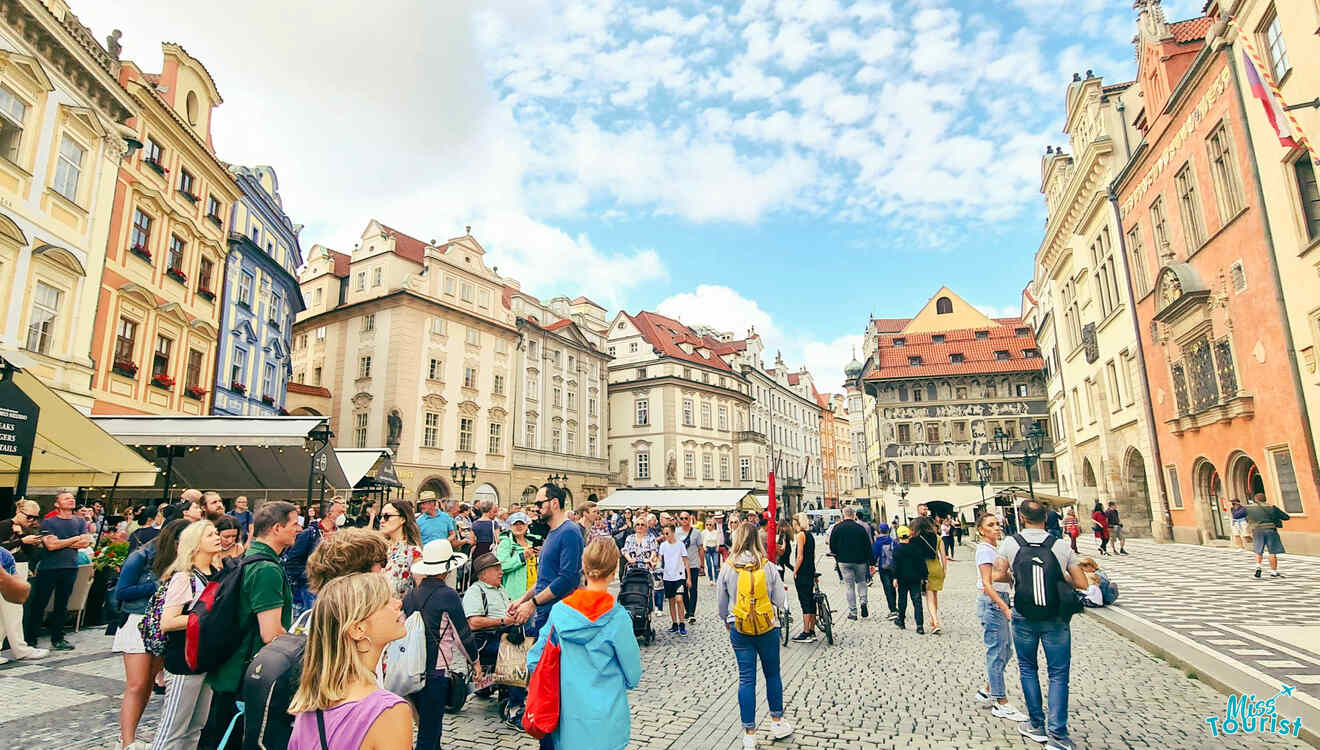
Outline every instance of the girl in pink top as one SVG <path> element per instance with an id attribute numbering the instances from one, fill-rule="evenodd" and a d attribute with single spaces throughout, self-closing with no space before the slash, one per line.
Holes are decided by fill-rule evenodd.
<path id="1" fill-rule="evenodd" d="M 334 578 L 323 586 L 312 611 L 301 681 L 288 710 L 296 715 L 288 750 L 398 750 L 412 745 L 413 712 L 406 700 L 380 688 L 373 671 L 386 644 L 406 635 L 401 607 L 384 575 L 363 573 Z"/>

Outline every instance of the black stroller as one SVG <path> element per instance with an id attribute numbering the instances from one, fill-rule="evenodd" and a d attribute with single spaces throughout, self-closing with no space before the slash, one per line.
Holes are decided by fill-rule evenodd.
<path id="1" fill-rule="evenodd" d="M 627 566 L 621 580 L 618 599 L 619 604 L 628 611 L 632 621 L 633 631 L 639 642 L 649 645 L 654 642 L 655 634 L 651 620 L 653 608 L 653 590 L 652 573 L 648 566 L 634 563 Z"/>

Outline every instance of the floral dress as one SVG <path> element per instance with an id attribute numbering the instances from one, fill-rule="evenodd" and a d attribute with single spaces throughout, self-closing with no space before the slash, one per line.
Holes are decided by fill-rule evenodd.
<path id="1" fill-rule="evenodd" d="M 421 556 L 420 548 L 410 544 L 405 540 L 392 543 L 389 547 L 387 553 L 387 564 L 384 571 L 394 590 L 396 596 L 401 598 L 414 589 L 415 582 L 411 572 L 411 567 Z"/>

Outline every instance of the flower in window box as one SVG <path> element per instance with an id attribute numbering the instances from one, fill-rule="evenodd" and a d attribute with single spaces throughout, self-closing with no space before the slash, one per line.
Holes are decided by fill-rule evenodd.
<path id="1" fill-rule="evenodd" d="M 203 287 L 198 287 L 197 291 L 197 295 L 209 301 L 213 301 L 215 297 L 214 292 L 207 288 Z"/>
<path id="2" fill-rule="evenodd" d="M 167 268 L 166 274 L 180 283 L 186 283 L 187 277 L 181 268 Z"/>
<path id="3" fill-rule="evenodd" d="M 112 368 L 116 373 L 132 378 L 136 376 L 139 367 L 133 362 L 125 360 L 118 360 L 113 363 Z"/>
<path id="4" fill-rule="evenodd" d="M 186 388 L 186 394 L 190 397 L 196 400 L 201 400 L 203 396 L 207 393 L 207 390 L 198 386 L 190 386 Z"/>
<path id="5" fill-rule="evenodd" d="M 231 390 L 240 394 L 246 394 L 246 385 L 237 381 L 231 382 Z"/>
<path id="6" fill-rule="evenodd" d="M 281 407 L 278 411 L 278 415 L 283 416 L 289 416 L 290 414 L 287 408 Z"/>
<path id="7" fill-rule="evenodd" d="M 149 262 L 152 260 L 152 254 L 144 245 L 134 245 L 129 251 Z"/>
<path id="8" fill-rule="evenodd" d="M 169 376 L 163 373 L 153 375 L 151 382 L 153 386 L 168 390 L 174 385 L 175 381 Z"/>
<path id="9" fill-rule="evenodd" d="M 262 402 L 268 405 L 274 405 L 274 396 L 270 395 L 264 395 L 260 398 Z"/>

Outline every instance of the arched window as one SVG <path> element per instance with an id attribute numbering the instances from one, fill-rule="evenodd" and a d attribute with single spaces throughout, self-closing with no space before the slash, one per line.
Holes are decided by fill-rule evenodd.
<path id="1" fill-rule="evenodd" d="M 947 314 L 952 313 L 953 309 L 951 300 L 947 297 L 942 297 L 937 300 L 936 306 L 937 310 L 937 314 Z"/>

